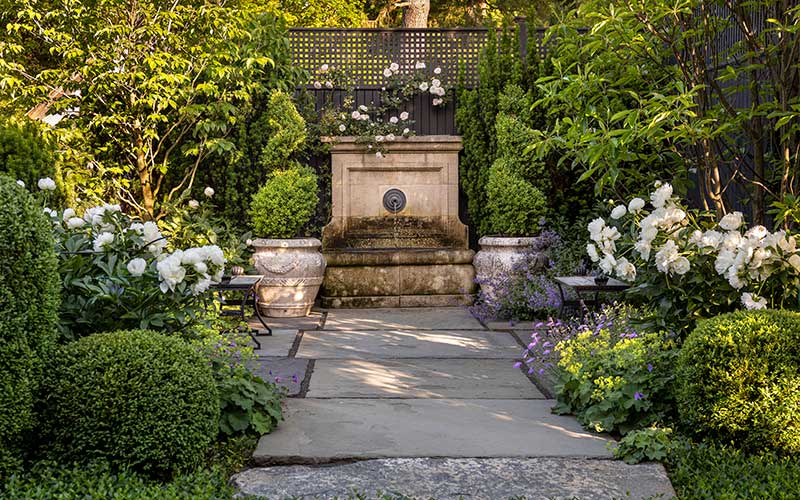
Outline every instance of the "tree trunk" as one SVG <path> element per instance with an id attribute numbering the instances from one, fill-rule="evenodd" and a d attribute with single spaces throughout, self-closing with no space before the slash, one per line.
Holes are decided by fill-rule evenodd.
<path id="1" fill-rule="evenodd" d="M 141 186 L 143 201 L 143 206 L 146 212 L 143 217 L 147 219 L 153 219 L 154 215 L 154 208 L 155 202 L 151 177 L 146 158 L 143 139 L 139 136 L 135 137 L 136 153 L 136 163 L 137 171 Z"/>
<path id="2" fill-rule="evenodd" d="M 407 0 L 404 4 L 402 28 L 427 28 L 428 17 L 430 8 L 430 0 Z"/>

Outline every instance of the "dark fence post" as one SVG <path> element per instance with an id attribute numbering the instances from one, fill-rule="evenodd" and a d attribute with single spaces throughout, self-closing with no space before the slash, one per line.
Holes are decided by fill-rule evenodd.
<path id="1" fill-rule="evenodd" d="M 520 59 L 524 68 L 527 62 L 528 44 L 528 28 L 527 21 L 525 16 L 516 16 L 514 20 L 518 25 L 518 35 Z"/>

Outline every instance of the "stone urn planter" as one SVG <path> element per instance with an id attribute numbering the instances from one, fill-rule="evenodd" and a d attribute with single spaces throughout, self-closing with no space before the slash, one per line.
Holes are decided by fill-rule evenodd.
<path id="1" fill-rule="evenodd" d="M 514 276 L 525 272 L 521 267 L 525 262 L 534 259 L 537 267 L 545 268 L 547 260 L 547 251 L 549 247 L 549 242 L 546 238 L 538 237 L 518 237 L 484 236 L 479 239 L 480 249 L 475 256 L 473 262 L 476 273 L 476 278 L 486 299 L 495 300 L 499 283 L 504 283 Z"/>
<path id="2" fill-rule="evenodd" d="M 257 303 L 262 314 L 271 317 L 301 317 L 309 314 L 322 283 L 326 266 L 326 261 L 321 252 L 321 241 L 314 238 L 298 238 L 294 239 L 253 239 L 254 253 L 253 257 L 255 269 L 264 276 L 257 289 L 258 298 Z"/>

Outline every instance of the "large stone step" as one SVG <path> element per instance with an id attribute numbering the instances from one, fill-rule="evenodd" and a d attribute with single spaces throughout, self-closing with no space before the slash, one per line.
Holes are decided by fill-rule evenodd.
<path id="1" fill-rule="evenodd" d="M 246 494 L 262 496 L 274 500 L 289 498 L 305 500 L 317 499 L 321 500 L 346 499 L 355 492 L 365 494 L 367 499 L 381 492 L 420 499 L 455 500 L 503 500 L 513 497 L 522 497 L 532 500 L 577 498 L 581 500 L 609 500 L 613 498 L 640 500 L 652 498 L 670 499 L 676 496 L 661 464 L 628 465 L 623 462 L 599 459 L 541 457 L 537 458 L 415 458 L 370 460 L 325 467 L 301 466 L 256 468 L 245 471 L 233 477 L 233 484 Z"/>
<path id="2" fill-rule="evenodd" d="M 464 458 L 469 457 L 513 457 L 552 456 L 610 458 L 611 454 L 606 445 L 613 440 L 605 436 L 584 431 L 574 418 L 554 415 L 550 410 L 555 401 L 549 400 L 405 399 L 292 399 L 287 402 L 286 420 L 273 433 L 260 438 L 253 460 L 259 465 L 323 463 L 351 459 L 428 457 Z"/>

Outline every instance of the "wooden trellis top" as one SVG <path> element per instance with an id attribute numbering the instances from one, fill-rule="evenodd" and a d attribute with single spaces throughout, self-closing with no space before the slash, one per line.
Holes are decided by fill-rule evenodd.
<path id="1" fill-rule="evenodd" d="M 440 66 L 442 80 L 445 85 L 454 85 L 458 82 L 459 72 L 464 70 L 464 81 L 467 86 L 475 86 L 478 82 L 478 60 L 487 41 L 487 28 L 423 29 L 388 29 L 366 28 L 351 29 L 329 28 L 296 28 L 289 31 L 289 40 L 294 64 L 308 71 L 312 74 L 324 64 L 346 70 L 349 78 L 355 85 L 363 87 L 381 86 L 384 82 L 383 70 L 393 63 L 398 63 L 401 72 L 413 71 L 417 62 L 424 62 L 429 69 Z"/>

